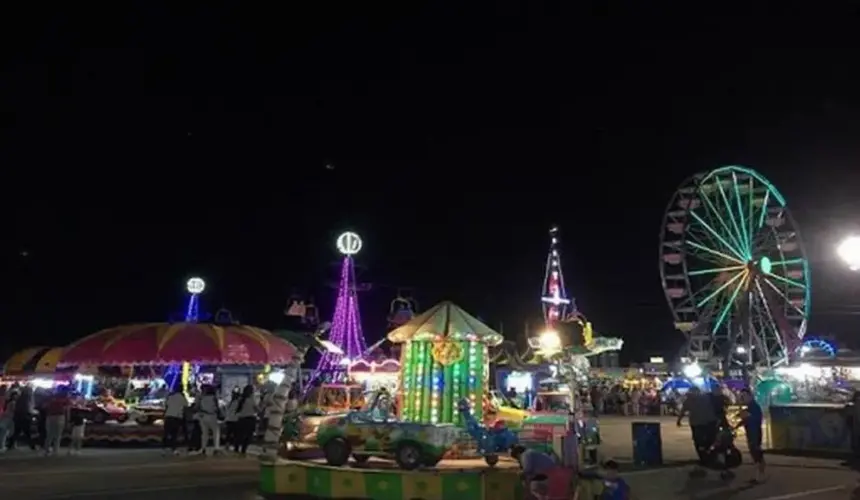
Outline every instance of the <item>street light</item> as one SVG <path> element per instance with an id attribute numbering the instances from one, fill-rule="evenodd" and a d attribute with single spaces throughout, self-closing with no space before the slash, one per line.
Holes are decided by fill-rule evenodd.
<path id="1" fill-rule="evenodd" d="M 860 236 L 849 236 L 841 242 L 837 249 L 837 254 L 849 268 L 850 270 L 855 271 L 860 270 Z"/>

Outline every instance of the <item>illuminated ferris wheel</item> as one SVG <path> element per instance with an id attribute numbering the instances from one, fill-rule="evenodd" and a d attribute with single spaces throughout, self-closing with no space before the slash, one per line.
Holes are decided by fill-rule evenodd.
<path id="1" fill-rule="evenodd" d="M 660 246 L 660 270 L 663 288 L 677 328 L 687 336 L 689 355 L 701 360 L 737 361 L 773 367 L 786 362 L 798 351 L 806 329 L 811 299 L 808 261 L 799 231 L 780 192 L 757 171 L 737 166 L 727 166 L 693 176 L 684 182 L 672 196 L 663 219 Z"/>

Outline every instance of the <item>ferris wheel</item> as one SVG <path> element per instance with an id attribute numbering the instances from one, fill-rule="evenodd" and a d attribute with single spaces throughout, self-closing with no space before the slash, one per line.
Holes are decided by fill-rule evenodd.
<path id="1" fill-rule="evenodd" d="M 787 362 L 798 350 L 806 330 L 811 298 L 808 260 L 798 228 L 788 209 L 784 198 L 772 183 L 756 171 L 738 166 L 726 166 L 688 178 L 672 196 L 663 219 L 660 246 L 660 270 L 663 288 L 677 328 L 687 336 L 689 355 L 700 360 L 739 361 L 766 366 L 775 366 Z"/>

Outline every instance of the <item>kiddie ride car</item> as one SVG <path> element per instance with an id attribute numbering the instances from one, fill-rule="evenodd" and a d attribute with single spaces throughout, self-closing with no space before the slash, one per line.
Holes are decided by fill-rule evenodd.
<path id="1" fill-rule="evenodd" d="M 466 432 L 477 442 L 477 450 L 479 454 L 483 456 L 487 464 L 492 467 L 498 463 L 500 453 L 509 452 L 513 446 L 518 443 L 518 439 L 517 435 L 507 428 L 503 421 L 498 421 L 494 427 L 490 428 L 485 427 L 479 423 L 472 414 L 469 402 L 465 398 L 458 403 L 458 409 L 466 424 Z"/>
<path id="2" fill-rule="evenodd" d="M 395 460 L 399 467 L 406 470 L 412 470 L 422 466 L 435 466 L 458 439 L 461 429 L 449 424 L 437 425 L 399 422 L 390 415 L 391 399 L 387 391 L 382 390 L 373 396 L 367 409 L 351 412 L 344 416 L 331 417 L 321 423 L 317 433 L 317 442 L 323 450 L 327 463 L 334 466 L 341 466 L 347 463 L 351 455 L 359 463 L 363 463 L 373 456 Z"/>

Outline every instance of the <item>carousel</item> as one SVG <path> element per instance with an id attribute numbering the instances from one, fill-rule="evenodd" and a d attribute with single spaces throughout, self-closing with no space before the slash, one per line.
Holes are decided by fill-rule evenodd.
<path id="1" fill-rule="evenodd" d="M 300 460 L 286 449 L 279 457 L 265 457 L 261 463 L 261 495 L 266 498 L 372 498 L 384 500 L 451 498 L 455 496 L 503 500 L 524 498 L 517 463 L 511 459 L 488 456 L 503 453 L 492 447 L 495 437 L 511 435 L 504 428 L 490 429 L 483 425 L 482 395 L 488 390 L 489 374 L 487 349 L 501 342 L 502 336 L 451 302 L 443 302 L 416 316 L 388 334 L 390 342 L 402 345 L 397 389 L 389 391 L 384 383 L 368 396 L 362 408 L 328 416 L 314 425 L 315 442 L 325 458 L 313 460 Z M 397 365 L 388 361 L 385 366 L 353 365 L 353 376 L 368 377 L 375 373 L 384 378 Z M 467 458 L 454 452 L 462 442 L 469 442 L 474 452 Z M 571 482 L 568 474 L 561 482 Z"/>

